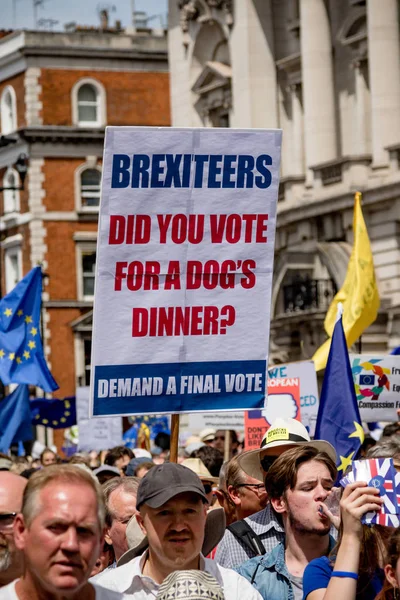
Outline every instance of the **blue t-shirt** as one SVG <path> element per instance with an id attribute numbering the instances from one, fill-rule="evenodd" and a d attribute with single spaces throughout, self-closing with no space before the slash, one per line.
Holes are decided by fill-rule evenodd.
<path id="1" fill-rule="evenodd" d="M 304 572 L 303 581 L 303 600 L 305 600 L 310 593 L 318 589 L 327 589 L 333 570 L 333 565 L 331 561 L 328 557 L 324 556 L 313 560 L 308 564 Z M 364 591 L 362 595 L 363 600 L 374 600 L 377 594 L 381 591 L 384 579 L 383 570 L 378 569 Z"/>

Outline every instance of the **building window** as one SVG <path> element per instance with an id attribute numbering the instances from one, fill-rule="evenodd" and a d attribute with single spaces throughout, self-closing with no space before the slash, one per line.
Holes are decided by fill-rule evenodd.
<path id="1" fill-rule="evenodd" d="M 5 250 L 5 277 L 6 293 L 10 292 L 22 278 L 22 252 L 20 246 L 13 246 Z"/>
<path id="2" fill-rule="evenodd" d="M 76 246 L 77 283 L 78 291 L 78 299 L 85 301 L 92 301 L 94 296 L 95 271 L 96 259 L 96 243 L 93 241 L 81 241 L 80 238 Z"/>
<path id="3" fill-rule="evenodd" d="M 94 295 L 95 271 L 96 256 L 96 252 L 88 250 L 87 251 L 83 250 L 82 253 L 82 274 L 83 294 L 84 298 L 92 298 Z"/>
<path id="4" fill-rule="evenodd" d="M 16 102 L 16 97 L 14 89 L 10 86 L 7 86 L 3 91 L 1 98 L 0 104 L 1 122 L 1 131 L 3 135 L 9 134 L 17 129 Z"/>
<path id="5" fill-rule="evenodd" d="M 92 342 L 91 338 L 85 338 L 84 341 L 84 386 L 90 386 L 91 361 L 91 356 Z"/>
<path id="6" fill-rule="evenodd" d="M 16 212 L 20 211 L 19 198 L 19 191 L 10 189 L 4 189 L 3 195 L 4 207 L 4 214 Z M 19 186 L 19 177 L 15 169 L 8 168 L 4 176 L 3 180 L 3 184 L 4 188 L 17 187 Z"/>
<path id="7" fill-rule="evenodd" d="M 72 93 L 73 119 L 74 124 L 81 127 L 99 127 L 104 126 L 106 121 L 105 116 L 105 92 L 103 86 L 94 80 L 82 80 L 74 86 Z"/>
<path id="8" fill-rule="evenodd" d="M 81 208 L 88 209 L 98 208 L 100 200 L 100 195 L 101 173 L 98 169 L 85 169 L 80 176 L 80 188 Z"/>

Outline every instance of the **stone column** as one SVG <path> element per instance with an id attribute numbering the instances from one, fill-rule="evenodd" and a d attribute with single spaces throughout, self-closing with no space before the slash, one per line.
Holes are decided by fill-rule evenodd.
<path id="1" fill-rule="evenodd" d="M 292 114 L 292 165 L 290 171 L 291 175 L 304 175 L 304 150 L 303 139 L 304 134 L 303 121 L 303 109 L 301 103 L 301 92 L 302 94 L 301 86 L 296 84 L 291 86 Z"/>
<path id="2" fill-rule="evenodd" d="M 400 60 L 399 19 L 397 5 L 397 0 L 367 0 L 368 53 L 371 96 L 373 166 L 378 167 L 388 165 L 388 155 L 384 148 L 389 145 L 400 142 Z"/>
<path id="3" fill-rule="evenodd" d="M 332 51 L 330 24 L 324 0 L 300 0 L 300 30 L 304 116 L 305 146 L 306 165 L 308 169 L 307 178 L 307 183 L 312 184 L 312 173 L 309 169 L 310 166 L 332 160 L 336 158 L 336 132 Z"/>
<path id="4" fill-rule="evenodd" d="M 355 61 L 354 64 L 355 99 L 354 130 L 354 153 L 360 155 L 365 154 L 369 152 L 368 142 L 369 136 L 369 125 L 368 121 L 369 117 L 368 102 L 368 91 L 363 72 L 366 67 L 365 63 L 361 61 Z"/>

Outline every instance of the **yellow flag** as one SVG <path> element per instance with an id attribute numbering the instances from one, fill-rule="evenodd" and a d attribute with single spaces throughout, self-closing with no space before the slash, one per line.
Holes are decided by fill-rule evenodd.
<path id="1" fill-rule="evenodd" d="M 343 305 L 343 326 L 348 347 L 355 343 L 365 329 L 375 321 L 380 303 L 379 295 L 376 283 L 373 260 L 369 238 L 361 208 L 361 193 L 357 192 L 355 196 L 353 223 L 353 230 L 354 238 L 352 251 L 349 261 L 346 277 L 343 285 L 334 298 L 328 310 L 324 324 L 326 332 L 331 338 L 336 320 L 337 306 L 340 301 Z M 331 340 L 329 339 L 314 353 L 313 360 L 317 371 L 322 369 L 326 366 Z"/>

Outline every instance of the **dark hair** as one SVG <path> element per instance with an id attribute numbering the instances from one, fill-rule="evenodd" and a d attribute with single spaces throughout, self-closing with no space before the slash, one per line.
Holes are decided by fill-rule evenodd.
<path id="1" fill-rule="evenodd" d="M 146 468 L 148 472 L 151 468 L 155 466 L 155 465 L 156 464 L 149 460 L 149 461 L 139 463 L 135 468 L 134 471 L 134 475 L 137 476 L 138 471 L 143 468 Z"/>
<path id="2" fill-rule="evenodd" d="M 57 457 L 57 455 L 54 451 L 47 447 L 42 451 L 39 458 L 40 460 L 41 463 L 44 456 L 46 453 L 50 453 Z"/>
<path id="3" fill-rule="evenodd" d="M 392 534 L 389 539 L 387 545 L 387 549 L 385 561 L 385 564 L 390 564 L 394 570 L 396 566 L 398 560 L 400 556 L 400 527 L 398 527 Z M 376 600 L 395 600 L 394 589 L 386 578 L 381 591 L 377 596 Z"/>
<path id="4" fill-rule="evenodd" d="M 336 465 L 327 453 L 323 452 L 312 446 L 306 445 L 301 445 L 286 451 L 277 458 L 269 469 L 265 477 L 265 487 L 270 499 L 277 499 L 282 497 L 287 489 L 293 489 L 296 484 L 299 467 L 304 463 L 313 460 L 320 462 L 326 465 L 333 481 L 335 481 L 337 474 Z"/>
<path id="5" fill-rule="evenodd" d="M 382 432 L 382 434 L 381 439 L 385 437 L 389 437 L 396 433 L 400 432 L 400 426 L 396 421 L 395 423 L 391 423 L 385 426 Z"/>
<path id="6" fill-rule="evenodd" d="M 219 473 L 223 463 L 223 456 L 221 452 L 217 449 L 211 446 L 205 445 L 192 452 L 189 458 L 197 458 L 201 459 L 204 464 L 210 472 L 211 476 L 215 477 L 219 477 Z"/>
<path id="7" fill-rule="evenodd" d="M 170 448 L 170 436 L 168 433 L 164 432 L 160 432 L 155 436 L 154 443 L 155 445 L 165 451 L 169 450 Z"/>
<path id="8" fill-rule="evenodd" d="M 124 446 L 117 446 L 109 450 L 104 460 L 104 464 L 110 466 L 114 466 L 117 460 L 127 455 L 130 459 L 134 458 L 134 454 L 131 449 Z"/>
<path id="9" fill-rule="evenodd" d="M 362 528 L 362 535 L 360 557 L 358 573 L 359 577 L 357 583 L 357 598 L 363 598 L 365 593 L 373 578 L 381 561 L 381 557 L 384 557 L 386 552 L 385 550 L 390 533 L 390 528 L 379 525 L 369 526 L 363 523 Z M 333 567 L 343 536 L 343 526 L 341 521 L 337 542 L 330 554 L 331 563 Z M 381 598 L 379 595 L 380 600 L 386 599 L 386 595 Z M 392 600 L 394 596 L 387 596 L 387 598 Z"/>

